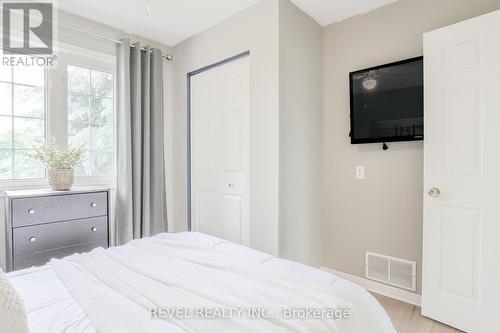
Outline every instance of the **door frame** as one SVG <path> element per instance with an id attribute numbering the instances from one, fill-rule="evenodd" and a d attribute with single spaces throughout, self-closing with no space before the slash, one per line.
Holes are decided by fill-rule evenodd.
<path id="1" fill-rule="evenodd" d="M 250 51 L 248 50 L 230 57 L 192 71 L 187 73 L 187 211 L 187 223 L 188 231 L 191 231 L 192 223 L 192 204 L 191 200 L 192 188 L 192 177 L 191 173 L 192 165 L 192 160 L 191 155 L 192 151 L 191 146 L 192 145 L 191 140 L 191 78 L 195 75 L 199 74 L 214 68 L 250 55 Z"/>

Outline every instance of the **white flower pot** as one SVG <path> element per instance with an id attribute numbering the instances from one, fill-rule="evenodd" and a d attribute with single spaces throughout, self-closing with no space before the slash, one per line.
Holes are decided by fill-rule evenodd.
<path id="1" fill-rule="evenodd" d="M 50 187 L 55 191 L 64 191 L 69 190 L 72 186 L 74 182 L 74 169 L 54 169 L 48 171 L 48 179 Z"/>

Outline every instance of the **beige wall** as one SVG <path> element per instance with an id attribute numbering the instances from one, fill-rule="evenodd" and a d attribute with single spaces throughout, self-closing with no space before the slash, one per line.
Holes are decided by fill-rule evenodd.
<path id="1" fill-rule="evenodd" d="M 149 45 L 153 47 L 161 49 L 165 53 L 172 53 L 172 48 L 163 44 L 151 40 L 143 37 L 127 33 L 109 26 L 90 20 L 80 16 L 62 11 L 59 11 L 55 20 L 62 25 L 56 25 L 57 29 L 56 37 L 60 41 L 78 46 L 91 48 L 92 50 L 114 55 L 116 50 L 116 44 L 109 40 L 98 38 L 87 33 L 83 33 L 66 27 L 64 25 L 74 27 L 87 32 L 103 35 L 112 39 L 116 39 L 129 38 L 133 42 L 141 42 L 142 45 Z"/>
<path id="2" fill-rule="evenodd" d="M 391 143 L 388 151 L 382 151 L 380 144 L 350 145 L 348 136 L 349 128 L 349 97 L 348 72 L 415 56 L 422 55 L 422 33 L 500 8 L 500 0 L 402 0 L 364 15 L 358 16 L 324 28 L 324 120 L 323 124 L 324 176 L 324 266 L 359 276 L 364 276 L 364 257 L 366 250 L 417 261 L 419 291 L 422 247 L 422 184 L 423 180 L 422 143 Z M 353 174 L 356 165 L 364 165 L 366 169 L 366 180 L 356 180 Z"/>
<path id="3" fill-rule="evenodd" d="M 280 209 L 279 256 L 314 265 L 321 265 L 321 192 L 322 156 L 322 27 L 287 0 L 279 0 L 279 63 L 280 147 Z"/>
<path id="4" fill-rule="evenodd" d="M 258 4 L 191 38 L 175 47 L 175 161 L 175 231 L 186 229 L 187 211 L 186 114 L 187 104 L 186 73 L 248 50 L 250 51 L 250 127 L 250 245 L 255 248 L 273 254 L 311 264 L 321 264 L 321 202 L 322 134 L 322 27 L 287 0 L 264 0 Z"/>
<path id="5" fill-rule="evenodd" d="M 250 51 L 250 180 L 250 246 L 275 255 L 278 251 L 278 195 L 279 161 L 278 154 L 279 109 L 278 86 L 279 75 L 278 60 L 279 55 L 278 32 L 278 0 L 265 0 L 174 47 L 175 62 L 174 103 L 174 191 L 174 213 L 175 231 L 187 230 L 187 96 L 186 74 L 194 70 L 217 62 L 245 51 Z"/>

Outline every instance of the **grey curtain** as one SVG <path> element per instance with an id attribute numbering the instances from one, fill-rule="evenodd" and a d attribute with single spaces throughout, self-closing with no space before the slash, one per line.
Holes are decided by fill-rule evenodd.
<path id="1" fill-rule="evenodd" d="M 117 48 L 117 187 L 116 210 L 116 241 L 117 245 L 124 244 L 134 238 L 139 238 L 167 231 L 167 216 L 165 178 L 164 145 L 163 74 L 163 62 L 160 50 L 145 47 L 146 51 L 141 51 L 137 42 L 132 49 L 127 38 Z"/>

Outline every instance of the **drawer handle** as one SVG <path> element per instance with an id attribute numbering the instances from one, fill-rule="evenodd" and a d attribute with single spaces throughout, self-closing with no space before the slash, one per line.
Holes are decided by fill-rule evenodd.
<path id="1" fill-rule="evenodd" d="M 91 205 L 91 207 L 95 208 L 97 205 L 95 202 L 92 202 Z"/>
<path id="2" fill-rule="evenodd" d="M 33 237 L 33 236 L 29 238 L 29 242 L 33 243 L 34 242 L 36 241 L 36 237 Z"/>
<path id="3" fill-rule="evenodd" d="M 34 214 L 35 213 L 34 209 L 28 209 L 28 213 L 30 214 Z"/>
<path id="4" fill-rule="evenodd" d="M 91 230 L 92 232 L 96 232 L 97 230 L 97 228 L 96 227 L 92 227 Z"/>

